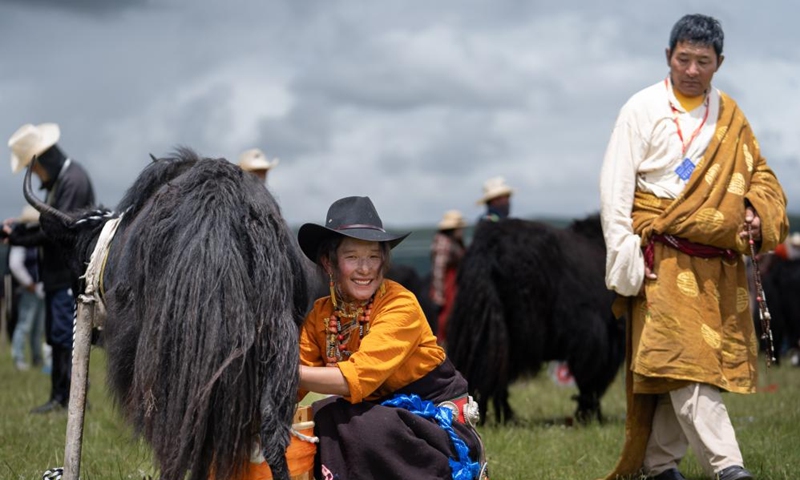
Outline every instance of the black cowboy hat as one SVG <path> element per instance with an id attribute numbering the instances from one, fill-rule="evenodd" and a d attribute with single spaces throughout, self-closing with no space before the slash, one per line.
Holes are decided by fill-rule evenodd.
<path id="1" fill-rule="evenodd" d="M 339 235 L 367 241 L 387 242 L 392 249 L 408 236 L 411 232 L 403 234 L 392 234 L 385 231 L 381 220 L 371 200 L 367 197 L 359 197 L 353 196 L 336 200 L 329 208 L 324 226 L 308 223 L 302 225 L 298 232 L 298 241 L 302 250 L 307 257 L 316 263 L 318 261 L 319 247 L 322 241 L 334 235 Z"/>

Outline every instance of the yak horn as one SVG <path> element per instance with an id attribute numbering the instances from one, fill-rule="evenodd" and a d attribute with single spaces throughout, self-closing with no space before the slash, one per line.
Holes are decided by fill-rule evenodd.
<path id="1" fill-rule="evenodd" d="M 29 204 L 42 214 L 55 216 L 57 218 L 67 225 L 74 223 L 74 219 L 68 215 L 49 205 L 48 205 L 37 198 L 32 191 L 31 180 L 33 165 L 37 158 L 34 156 L 26 171 L 23 187 L 23 193 L 25 198 Z"/>

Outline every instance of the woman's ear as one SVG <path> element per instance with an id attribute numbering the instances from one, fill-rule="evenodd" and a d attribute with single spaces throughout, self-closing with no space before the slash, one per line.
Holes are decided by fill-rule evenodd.
<path id="1" fill-rule="evenodd" d="M 333 269 L 330 261 L 328 257 L 327 256 L 324 256 L 320 257 L 320 263 L 325 271 L 329 276 L 332 276 Z"/>

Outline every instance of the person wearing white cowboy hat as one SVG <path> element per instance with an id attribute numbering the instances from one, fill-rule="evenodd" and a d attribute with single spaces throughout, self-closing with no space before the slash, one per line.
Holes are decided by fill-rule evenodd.
<path id="1" fill-rule="evenodd" d="M 19 128 L 11 137 L 8 142 L 8 145 L 11 150 L 11 164 L 12 172 L 16 174 L 27 166 L 32 160 L 36 156 L 40 155 L 58 142 L 60 135 L 60 129 L 58 125 L 54 123 L 44 123 L 39 125 L 26 124 Z"/>
<path id="2" fill-rule="evenodd" d="M 447 330 L 447 320 L 457 291 L 456 277 L 458 269 L 466 250 L 463 237 L 463 231 L 467 224 L 461 212 L 457 210 L 447 210 L 437 226 L 438 230 L 434 236 L 431 247 L 431 279 L 430 298 L 438 308 L 436 336 L 439 344 L 444 345 L 446 340 Z"/>
<path id="3" fill-rule="evenodd" d="M 49 401 L 30 412 L 43 413 L 62 409 L 67 405 L 71 380 L 72 326 L 74 307 L 73 287 L 77 287 L 78 279 L 62 256 L 60 248 L 54 242 L 48 242 L 40 228 L 21 230 L 16 228 L 12 230 L 10 221 L 5 221 L 3 229 L 9 236 L 9 243 L 13 245 L 40 246 L 42 255 L 39 260 L 39 274 L 45 290 L 46 319 L 45 330 L 47 342 L 52 348 L 51 389 Z M 15 174 L 28 166 L 41 180 L 41 187 L 47 191 L 46 203 L 63 213 L 89 208 L 95 203 L 94 191 L 88 175 L 80 164 L 67 156 L 56 143 L 60 140 L 60 129 L 56 123 L 43 123 L 38 125 L 24 124 L 7 140 L 11 153 L 11 169 Z"/>
<path id="4" fill-rule="evenodd" d="M 800 248 L 800 232 L 793 232 L 789 237 L 789 242 L 793 247 L 797 247 Z"/>
<path id="5" fill-rule="evenodd" d="M 795 232 L 788 236 L 786 243 L 787 245 L 787 258 L 790 260 L 800 260 L 800 232 Z"/>
<path id="6" fill-rule="evenodd" d="M 310 391 L 332 395 L 314 405 L 315 433 L 320 439 L 314 466 L 315 478 L 334 478 L 429 479 L 449 477 L 476 478 L 481 468 L 482 450 L 479 437 L 463 413 L 468 401 L 466 381 L 454 367 L 438 344 L 416 297 L 398 283 L 383 278 L 388 266 L 390 250 L 409 235 L 387 232 L 370 198 L 366 197 L 345 197 L 332 204 L 322 225 L 306 223 L 298 230 L 298 242 L 305 255 L 319 266 L 330 281 L 330 295 L 317 300 L 300 329 L 300 398 Z M 452 422 L 422 421 L 414 411 L 434 408 L 446 401 L 450 403 L 440 408 L 453 408 Z M 450 439 L 456 436 L 465 442 L 467 448 L 457 449 Z"/>
<path id="7" fill-rule="evenodd" d="M 278 158 L 268 159 L 262 150 L 256 148 L 249 149 L 240 154 L 238 164 L 242 170 L 250 172 L 258 177 L 262 182 L 266 182 L 269 170 L 277 166 L 280 160 Z"/>
<path id="8" fill-rule="evenodd" d="M 484 182 L 483 189 L 483 195 L 477 202 L 478 205 L 485 204 L 487 209 L 480 219 L 482 220 L 497 221 L 508 217 L 510 213 L 510 198 L 514 191 L 511 187 L 506 184 L 504 177 L 500 176 L 488 179 Z"/>

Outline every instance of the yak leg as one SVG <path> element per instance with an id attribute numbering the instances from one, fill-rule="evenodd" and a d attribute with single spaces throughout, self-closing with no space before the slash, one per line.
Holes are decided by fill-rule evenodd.
<path id="1" fill-rule="evenodd" d="M 574 415 L 577 421 L 584 424 L 596 419 L 602 423 L 602 417 L 600 405 L 600 398 L 610 382 L 605 383 L 601 386 L 600 372 L 595 373 L 593 368 L 587 369 L 586 361 L 584 358 L 583 362 L 568 362 L 568 365 L 578 387 L 579 393 L 571 398 L 577 401 L 577 407 Z"/>
<path id="2" fill-rule="evenodd" d="M 493 404 L 495 412 L 495 417 L 498 424 L 512 423 L 515 419 L 515 415 L 508 401 L 509 396 L 507 387 L 493 397 Z"/>
<path id="3" fill-rule="evenodd" d="M 487 409 L 488 407 L 488 398 L 487 396 L 477 392 L 472 395 L 478 404 L 480 417 L 478 424 L 481 426 L 485 424 L 488 413 Z"/>
<path id="4" fill-rule="evenodd" d="M 602 422 L 600 403 L 601 398 L 617 374 L 622 354 L 618 336 L 618 330 L 615 325 L 616 320 L 599 315 L 595 312 L 579 311 L 579 318 L 585 318 L 587 326 L 592 327 L 584 333 L 584 342 L 573 346 L 571 354 L 567 361 L 570 371 L 575 379 L 580 394 L 573 397 L 578 403 L 575 415 L 577 422 L 586 423 L 594 419 Z"/>
<path id="5" fill-rule="evenodd" d="M 578 405 L 574 416 L 579 423 L 584 424 L 588 423 L 593 420 L 597 420 L 601 424 L 603 421 L 599 397 L 595 392 L 590 392 L 586 393 L 582 392 L 577 395 L 573 395 L 572 399 L 577 401 Z"/>

